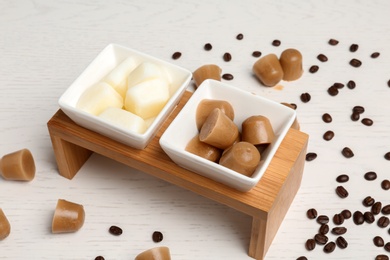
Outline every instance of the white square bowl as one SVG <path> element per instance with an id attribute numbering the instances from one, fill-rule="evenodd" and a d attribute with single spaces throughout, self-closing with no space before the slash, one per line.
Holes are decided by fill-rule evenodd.
<path id="1" fill-rule="evenodd" d="M 191 79 L 192 75 L 190 71 L 167 62 L 129 48 L 114 44 L 110 44 L 104 48 L 62 95 L 59 100 L 59 105 L 65 114 L 78 124 L 86 128 L 138 149 L 144 149 L 154 136 L 163 122 L 180 100 L 186 89 Z M 136 58 L 139 63 L 147 61 L 155 63 L 164 69 L 170 81 L 171 96 L 167 103 L 151 124 L 143 134 L 135 133 L 114 125 L 96 116 L 81 110 L 76 107 L 78 101 L 83 92 L 89 87 L 98 82 L 125 59 L 130 56 Z"/>
<path id="2" fill-rule="evenodd" d="M 262 97 L 218 81 L 212 80 L 206 80 L 197 89 L 177 116 L 168 127 L 161 137 L 159 141 L 162 148 L 175 163 L 182 167 L 241 191 L 246 192 L 253 188 L 260 180 L 267 168 L 271 160 L 296 117 L 296 112 L 292 109 L 274 101 Z M 185 148 L 188 143 L 198 132 L 196 125 L 196 115 L 197 105 L 204 99 L 215 99 L 228 101 L 233 107 L 235 114 L 234 122 L 238 127 L 241 132 L 241 123 L 247 118 L 254 115 L 261 115 L 265 116 L 269 119 L 275 133 L 275 137 L 273 141 L 262 154 L 260 163 L 251 177 L 246 176 L 223 166 L 186 151 Z"/>

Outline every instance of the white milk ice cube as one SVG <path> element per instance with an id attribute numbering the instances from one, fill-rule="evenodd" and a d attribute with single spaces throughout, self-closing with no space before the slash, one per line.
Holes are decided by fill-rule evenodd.
<path id="1" fill-rule="evenodd" d="M 140 116 L 145 119 L 157 116 L 164 106 L 170 97 L 169 92 L 169 87 L 167 81 L 163 79 L 159 78 L 155 78 L 147 81 L 142 82 L 134 86 L 129 88 L 126 94 L 125 103 L 125 109 L 135 114 Z"/>
<path id="2" fill-rule="evenodd" d="M 136 68 L 129 74 L 128 79 L 128 88 L 129 88 L 138 84 L 144 81 L 155 78 L 161 78 L 165 79 L 166 75 L 166 72 L 162 71 L 162 70 L 157 64 L 149 62 L 144 62 L 140 64 L 139 64 L 137 68 Z"/>
<path id="3" fill-rule="evenodd" d="M 123 97 L 125 96 L 127 89 L 127 78 L 132 71 L 138 66 L 138 61 L 133 57 L 128 57 L 123 61 L 108 74 L 106 75 L 102 81 L 106 82 L 109 84 Z"/>
<path id="4" fill-rule="evenodd" d="M 86 89 L 81 95 L 78 101 L 76 106 L 77 108 L 92 114 L 94 115 L 98 115 L 102 112 L 109 107 L 114 107 L 123 108 L 123 99 L 119 93 L 112 87 L 108 84 L 104 82 L 100 82 Z"/>
<path id="5" fill-rule="evenodd" d="M 100 114 L 99 115 L 100 118 L 120 128 L 131 131 L 137 133 L 142 134 L 146 131 L 147 127 L 146 123 L 144 119 L 128 111 L 124 110 L 120 108 L 113 107 L 109 107 Z"/>

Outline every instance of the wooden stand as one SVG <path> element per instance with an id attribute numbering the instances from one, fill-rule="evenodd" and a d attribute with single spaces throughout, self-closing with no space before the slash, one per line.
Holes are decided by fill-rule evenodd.
<path id="1" fill-rule="evenodd" d="M 276 153 L 264 175 L 256 186 L 248 192 L 243 193 L 219 183 L 182 168 L 175 164 L 164 152 L 158 142 L 161 135 L 190 97 L 192 93 L 186 92 L 177 107 L 163 125 L 156 136 L 144 150 L 138 150 L 112 140 L 106 137 L 77 125 L 60 110 L 49 120 L 48 127 L 59 171 L 65 178 L 72 179 L 93 152 L 97 153 L 191 191 L 228 206 L 253 217 L 249 251 L 249 255 L 256 259 L 263 259 L 279 227 L 299 188 L 301 182 L 308 140 L 308 135 L 291 128 Z"/>

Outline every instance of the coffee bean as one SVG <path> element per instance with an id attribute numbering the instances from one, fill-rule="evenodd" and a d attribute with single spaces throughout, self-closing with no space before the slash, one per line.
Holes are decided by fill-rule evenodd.
<path id="1" fill-rule="evenodd" d="M 325 245 L 327 243 L 328 239 L 329 238 L 325 235 L 321 234 L 316 234 L 314 238 L 315 242 L 320 245 Z"/>
<path id="2" fill-rule="evenodd" d="M 223 60 L 227 62 L 231 61 L 232 57 L 230 53 L 226 52 L 225 54 L 224 52 L 223 59 Z"/>
<path id="3" fill-rule="evenodd" d="M 305 256 L 301 256 L 296 259 L 297 260 L 308 260 Z"/>
<path id="4" fill-rule="evenodd" d="M 340 236 L 336 239 L 336 243 L 339 248 L 344 249 L 348 246 L 348 242 L 341 236 Z"/>
<path id="5" fill-rule="evenodd" d="M 381 211 L 383 213 L 381 214 L 388 215 L 390 214 L 390 204 L 389 204 L 385 206 L 384 206 Z"/>
<path id="6" fill-rule="evenodd" d="M 153 231 L 152 237 L 153 241 L 157 243 L 162 241 L 163 239 L 163 234 L 159 231 L 155 231 L 154 233 Z"/>
<path id="7" fill-rule="evenodd" d="M 375 220 L 374 214 L 370 211 L 368 211 L 364 213 L 364 218 L 365 222 L 370 224 L 374 222 Z"/>
<path id="8" fill-rule="evenodd" d="M 226 80 L 230 80 L 229 81 L 234 79 L 234 76 L 233 75 L 229 73 L 226 73 L 222 75 L 222 78 Z"/>
<path id="9" fill-rule="evenodd" d="M 113 235 L 118 236 L 122 234 L 123 232 L 121 228 L 117 226 L 111 226 L 109 229 L 109 233 L 111 233 Z"/>
<path id="10" fill-rule="evenodd" d="M 371 210 L 371 211 L 374 215 L 378 215 L 380 212 L 382 207 L 382 203 L 378 201 L 379 202 L 376 202 L 372 205 Z"/>
<path id="11" fill-rule="evenodd" d="M 310 152 L 306 154 L 306 156 L 305 160 L 308 161 L 312 161 L 317 158 L 317 154 L 313 152 Z"/>
<path id="12" fill-rule="evenodd" d="M 308 210 L 307 209 L 307 214 L 306 214 L 309 219 L 315 219 L 317 217 L 317 213 L 316 209 L 312 208 Z"/>
<path id="13" fill-rule="evenodd" d="M 181 52 L 174 52 L 172 56 L 172 59 L 176 60 L 180 58 L 182 54 Z"/>
<path id="14" fill-rule="evenodd" d="M 243 34 L 239 33 L 236 37 L 237 40 L 242 40 L 244 38 Z"/>
<path id="15" fill-rule="evenodd" d="M 323 224 L 319 229 L 319 233 L 325 235 L 329 232 L 329 226 L 327 224 Z"/>
<path id="16" fill-rule="evenodd" d="M 210 43 L 206 43 L 204 46 L 204 48 L 206 51 L 210 51 L 212 49 L 212 45 Z"/>
<path id="17" fill-rule="evenodd" d="M 385 153 L 384 157 L 386 160 L 390 160 L 390 152 L 386 152 L 388 153 Z"/>
<path id="18" fill-rule="evenodd" d="M 338 186 L 336 189 L 336 193 L 340 198 L 344 198 L 348 197 L 349 194 L 347 190 L 342 186 Z"/>
<path id="19" fill-rule="evenodd" d="M 389 190 L 390 188 L 390 181 L 387 179 L 386 179 L 381 182 L 381 186 L 383 190 Z"/>
<path id="20" fill-rule="evenodd" d="M 356 52 L 357 51 L 359 47 L 358 44 L 352 44 L 349 49 L 351 52 Z"/>
<path id="21" fill-rule="evenodd" d="M 364 217 L 363 213 L 359 211 L 355 211 L 353 215 L 353 220 L 356 225 L 360 225 L 364 223 Z"/>
<path id="22" fill-rule="evenodd" d="M 315 73 L 319 70 L 319 66 L 315 65 L 313 65 L 309 68 L 309 72 L 311 73 Z"/>
<path id="23" fill-rule="evenodd" d="M 322 62 L 324 62 L 328 61 L 328 60 L 327 56 L 323 54 L 319 54 L 317 57 L 318 60 Z"/>
<path id="24" fill-rule="evenodd" d="M 389 79 L 387 83 L 388 87 L 390 87 L 390 81 Z"/>
<path id="25" fill-rule="evenodd" d="M 380 53 L 378 52 L 374 52 L 369 56 L 372 58 L 378 58 L 380 55 Z"/>
<path id="26" fill-rule="evenodd" d="M 352 110 L 355 114 L 356 113 L 361 114 L 365 112 L 365 108 L 363 106 L 357 105 L 358 106 L 354 106 Z"/>
<path id="27" fill-rule="evenodd" d="M 348 147 L 344 147 L 342 150 L 342 155 L 347 158 L 352 158 L 354 155 L 353 151 Z"/>
<path id="28" fill-rule="evenodd" d="M 347 87 L 350 89 L 354 89 L 356 87 L 356 83 L 352 80 L 350 80 L 349 82 L 348 80 Z"/>
<path id="29" fill-rule="evenodd" d="M 341 214 L 345 217 L 343 218 L 347 219 L 351 218 L 352 214 L 350 210 L 346 209 L 341 212 Z"/>
<path id="30" fill-rule="evenodd" d="M 381 216 L 378 220 L 377 223 L 378 227 L 382 228 L 386 228 L 390 223 L 390 222 L 389 218 L 385 216 Z"/>
<path id="31" fill-rule="evenodd" d="M 345 85 L 343 83 L 337 82 L 332 85 L 338 89 L 340 89 L 344 88 Z"/>
<path id="32" fill-rule="evenodd" d="M 326 113 L 325 112 L 322 116 L 322 120 L 326 123 L 328 123 L 332 122 L 332 118 L 330 114 Z"/>
<path id="33" fill-rule="evenodd" d="M 318 222 L 316 223 L 323 224 L 327 224 L 329 221 L 329 217 L 325 215 L 321 215 L 319 216 L 318 216 L 316 221 Z"/>
<path id="34" fill-rule="evenodd" d="M 263 54 L 259 51 L 253 51 L 252 54 L 252 56 L 257 58 L 261 56 Z"/>
<path id="35" fill-rule="evenodd" d="M 377 176 L 376 172 L 372 171 L 368 171 L 370 172 L 366 172 L 364 175 L 364 178 L 369 181 L 372 181 L 376 179 L 377 177 Z"/>
<path id="36" fill-rule="evenodd" d="M 336 179 L 336 181 L 340 183 L 344 183 L 349 181 L 349 176 L 345 174 L 343 174 L 339 175 Z"/>
<path id="37" fill-rule="evenodd" d="M 331 232 L 333 234 L 338 235 L 342 235 L 346 233 L 347 232 L 347 228 L 343 227 L 334 227 Z"/>
<path id="38" fill-rule="evenodd" d="M 324 246 L 323 251 L 326 253 L 330 253 L 334 251 L 336 246 L 335 242 L 331 241 L 333 242 L 330 242 Z"/>
<path id="39" fill-rule="evenodd" d="M 314 249 L 316 245 L 316 241 L 313 239 L 308 239 L 305 244 L 306 249 L 309 251 L 315 250 Z"/>
<path id="40" fill-rule="evenodd" d="M 338 95 L 339 91 L 338 90 L 335 86 L 330 86 L 332 87 L 329 87 L 327 91 L 329 95 L 334 96 Z"/>
<path id="41" fill-rule="evenodd" d="M 106 259 L 102 256 L 99 256 L 95 257 L 95 260 L 104 260 Z"/>
<path id="42" fill-rule="evenodd" d="M 344 218 L 342 214 L 335 214 L 333 217 L 333 221 L 335 225 L 342 225 L 340 224 L 344 223 Z"/>
<path id="43" fill-rule="evenodd" d="M 323 136 L 323 139 L 327 141 L 328 141 L 332 140 L 335 134 L 333 133 L 335 132 L 328 130 L 330 131 L 325 132 Z"/>
<path id="44" fill-rule="evenodd" d="M 360 118 L 360 114 L 356 112 L 353 112 L 351 116 L 351 120 L 354 121 L 358 121 Z"/>
<path id="45" fill-rule="evenodd" d="M 374 245 L 378 247 L 382 247 L 384 246 L 384 242 L 383 238 L 379 236 L 375 236 L 373 239 Z"/>
<path id="46" fill-rule="evenodd" d="M 310 94 L 306 92 L 307 93 L 302 93 L 300 97 L 301 101 L 305 103 L 309 102 L 311 100 L 311 96 Z"/>
<path id="47" fill-rule="evenodd" d="M 367 126 L 372 126 L 373 124 L 373 120 L 369 118 L 364 118 L 361 120 L 362 124 L 363 124 Z"/>
<path id="48" fill-rule="evenodd" d="M 277 47 L 281 45 L 281 41 L 276 39 L 272 41 L 272 45 Z"/>
<path id="49" fill-rule="evenodd" d="M 334 46 L 338 44 L 339 42 L 339 41 L 335 39 L 331 39 L 327 42 L 331 45 Z"/>
<path id="50" fill-rule="evenodd" d="M 355 59 L 351 59 L 349 63 L 351 66 L 356 67 L 356 68 L 361 66 L 362 64 L 363 63 L 359 60 L 354 58 Z"/>
<path id="51" fill-rule="evenodd" d="M 384 245 L 384 249 L 388 252 L 390 252 L 390 242 L 388 242 Z"/>
<path id="52" fill-rule="evenodd" d="M 362 202 L 364 206 L 368 207 L 372 206 L 375 202 L 375 199 L 370 196 L 368 196 L 362 201 L 364 202 Z"/>
<path id="53" fill-rule="evenodd" d="M 376 260 L 389 260 L 389 257 L 385 255 L 381 254 L 382 255 L 377 255 L 375 259 Z"/>

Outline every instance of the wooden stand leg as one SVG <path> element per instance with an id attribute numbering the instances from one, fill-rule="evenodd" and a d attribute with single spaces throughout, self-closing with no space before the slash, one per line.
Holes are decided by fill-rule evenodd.
<path id="1" fill-rule="evenodd" d="M 263 259 L 263 258 L 265 254 L 265 248 L 267 221 L 261 218 L 257 217 L 253 217 L 251 235 L 249 249 L 248 255 L 256 259 Z"/>

